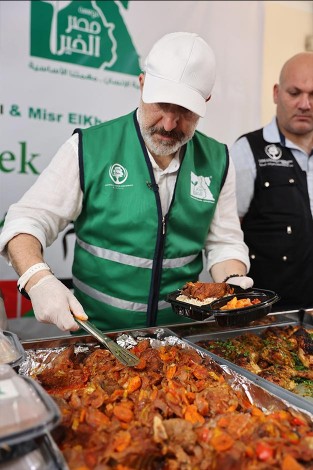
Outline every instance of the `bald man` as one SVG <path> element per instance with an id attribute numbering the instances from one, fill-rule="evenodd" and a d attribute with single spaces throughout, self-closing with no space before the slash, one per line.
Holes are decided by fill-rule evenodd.
<path id="1" fill-rule="evenodd" d="M 313 125 L 313 52 L 303 52 L 292 57 L 283 65 L 279 79 L 273 88 L 273 98 L 276 105 L 276 115 L 269 124 L 263 128 L 240 137 L 231 147 L 230 152 L 236 168 L 238 214 L 241 220 L 245 241 L 248 246 L 251 264 L 250 273 L 256 287 L 273 290 L 281 295 L 281 300 L 275 306 L 275 310 L 290 310 L 313 307 Z"/>

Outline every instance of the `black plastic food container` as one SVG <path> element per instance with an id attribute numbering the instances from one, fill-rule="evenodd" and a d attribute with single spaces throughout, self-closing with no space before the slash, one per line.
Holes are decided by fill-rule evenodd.
<path id="1" fill-rule="evenodd" d="M 210 304 L 210 310 L 214 316 L 216 322 L 221 326 L 244 326 L 267 315 L 272 309 L 272 305 L 279 300 L 279 296 L 275 292 L 266 290 L 254 289 L 247 292 L 234 294 L 214 301 Z M 225 310 L 219 310 L 235 297 L 238 299 L 249 299 L 252 301 L 258 299 L 262 302 L 247 307 Z"/>
<path id="2" fill-rule="evenodd" d="M 219 326 L 244 326 L 267 315 L 272 310 L 272 305 L 281 298 L 275 292 L 262 289 L 253 288 L 242 292 L 243 291 L 216 300 L 206 305 L 199 306 L 177 300 L 177 297 L 182 294 L 180 290 L 175 291 L 167 296 L 167 301 L 171 304 L 173 311 L 177 314 L 191 319 L 197 321 L 204 321 L 214 318 L 216 322 Z M 235 297 L 239 300 L 247 298 L 253 300 L 258 298 L 261 302 L 252 306 L 237 309 L 225 310 L 220 310 L 225 304 Z"/>

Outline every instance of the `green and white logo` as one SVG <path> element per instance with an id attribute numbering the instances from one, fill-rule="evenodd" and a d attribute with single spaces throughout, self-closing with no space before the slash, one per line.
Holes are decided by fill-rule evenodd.
<path id="1" fill-rule="evenodd" d="M 212 177 L 197 176 L 196 174 L 191 171 L 191 182 L 190 193 L 193 198 L 209 202 L 214 202 L 215 200 L 213 195 L 209 187 L 210 187 Z"/>
<path id="2" fill-rule="evenodd" d="M 120 185 L 124 183 L 128 177 L 128 172 L 126 168 L 121 165 L 117 163 L 113 164 L 115 165 L 110 166 L 109 171 L 109 175 L 111 179 L 115 184 Z"/>
<path id="3" fill-rule="evenodd" d="M 102 0 L 96 1 L 63 0 L 59 1 L 49 0 L 31 1 L 31 48 L 30 52 L 32 56 L 106 70 L 137 76 L 140 72 L 139 58 L 121 13 L 120 9 L 127 9 L 129 1 L 106 1 Z"/>

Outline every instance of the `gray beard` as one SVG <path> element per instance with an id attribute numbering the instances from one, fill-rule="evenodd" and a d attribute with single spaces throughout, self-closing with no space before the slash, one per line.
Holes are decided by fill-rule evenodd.
<path id="1" fill-rule="evenodd" d="M 149 130 L 144 130 L 146 129 L 141 128 L 141 132 L 145 143 L 149 150 L 154 154 L 158 156 L 167 156 L 176 153 L 178 150 L 185 142 L 181 142 L 179 141 L 172 144 L 164 142 L 155 142 Z"/>
<path id="2" fill-rule="evenodd" d="M 144 118 L 141 106 L 139 106 L 138 113 L 138 121 L 141 133 L 144 141 L 150 152 L 157 156 L 166 156 L 174 154 L 187 142 L 193 137 L 195 129 L 187 135 L 181 133 L 175 138 L 177 139 L 175 143 L 165 142 L 156 142 L 153 137 L 156 129 L 152 127 L 148 128 L 144 125 Z M 173 134 L 176 134 L 176 131 L 173 131 Z"/>

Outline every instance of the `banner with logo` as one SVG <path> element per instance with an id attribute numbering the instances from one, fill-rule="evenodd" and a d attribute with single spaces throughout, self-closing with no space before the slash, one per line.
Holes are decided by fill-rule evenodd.
<path id="1" fill-rule="evenodd" d="M 174 31 L 190 31 L 198 33 L 210 44 L 216 55 L 217 63 L 217 78 L 205 118 L 200 120 L 199 129 L 211 136 L 230 145 L 241 133 L 257 128 L 260 124 L 260 105 L 262 66 L 263 2 L 219 1 L 123 1 L 38 0 L 34 1 L 0 1 L 0 129 L 0 230 L 8 209 L 35 181 L 64 141 L 70 137 L 75 128 L 85 128 L 127 113 L 136 108 L 140 98 L 138 78 L 145 58 L 155 41 L 165 34 Z M 45 259 L 51 266 L 59 279 L 70 281 L 74 239 L 73 225 L 69 225 L 54 244 L 46 250 Z M 17 275 L 4 259 L 0 258 L 0 287 L 4 294 L 8 317 L 20 316 L 30 308 L 30 303 L 19 296 L 16 289 Z M 119 168 L 114 168 L 114 178 L 122 177 Z"/>

